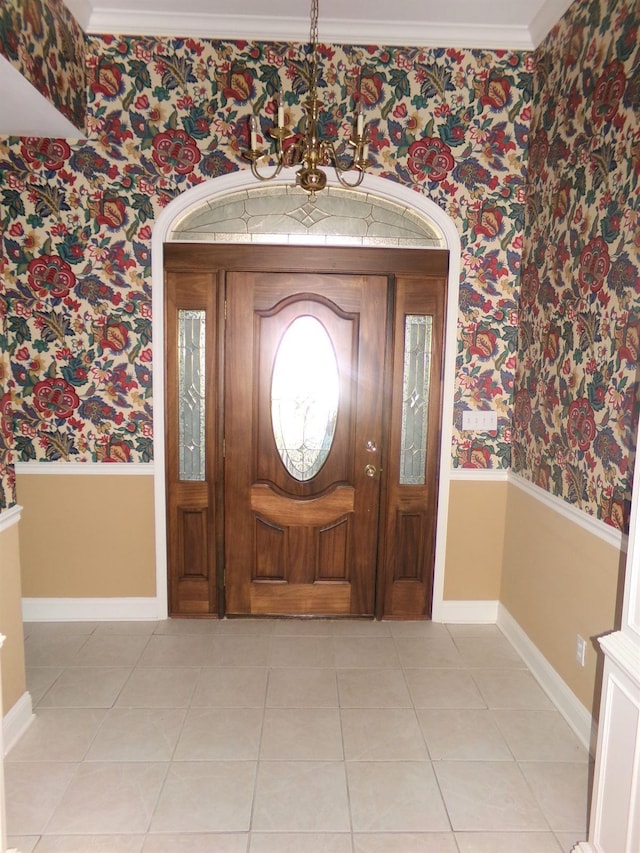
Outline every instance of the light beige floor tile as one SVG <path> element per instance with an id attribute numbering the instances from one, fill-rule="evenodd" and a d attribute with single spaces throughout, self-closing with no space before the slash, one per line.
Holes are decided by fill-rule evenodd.
<path id="1" fill-rule="evenodd" d="M 525 669 L 524 661 L 505 637 L 459 637 L 455 637 L 455 642 L 465 666 L 473 668 L 488 668 Z"/>
<path id="2" fill-rule="evenodd" d="M 253 853 L 352 853 L 351 835 L 347 833 L 258 833 L 254 832 L 251 836 L 249 851 Z"/>
<path id="3" fill-rule="evenodd" d="M 93 762 L 83 762 L 78 769 L 68 786 L 47 827 L 47 834 L 56 835 L 102 834 L 108 835 L 144 833 L 147 829 L 167 771 L 167 765 L 163 763 Z"/>
<path id="4" fill-rule="evenodd" d="M 157 623 L 153 634 L 160 635 L 200 635 L 209 636 L 217 633 L 220 620 L 216 619 L 168 618 Z"/>
<path id="5" fill-rule="evenodd" d="M 142 853 L 247 853 L 248 833 L 209 833 L 205 834 L 187 833 L 186 834 L 152 835 L 147 835 L 142 848 Z"/>
<path id="6" fill-rule="evenodd" d="M 269 665 L 270 643 L 270 636 L 249 635 L 241 634 L 222 636 L 221 630 L 213 639 L 213 650 L 212 657 L 208 664 L 210 666 L 265 666 Z"/>
<path id="7" fill-rule="evenodd" d="M 64 636 L 82 636 L 87 637 L 93 633 L 99 623 L 90 621 L 84 622 L 69 621 L 67 622 L 24 622 L 24 636 L 32 638 L 43 637 L 48 640 L 52 640 Z"/>
<path id="8" fill-rule="evenodd" d="M 521 833 L 505 832 L 462 832 L 455 835 L 460 853 L 559 853 L 560 848 L 553 834 L 549 832 L 526 832 Z"/>
<path id="9" fill-rule="evenodd" d="M 588 761 L 588 753 L 559 712 L 555 710 L 498 710 L 491 712 L 506 741 L 517 760 L 532 761 Z"/>
<path id="10" fill-rule="evenodd" d="M 431 760 L 446 760 L 513 761 L 513 756 L 492 717 L 490 711 L 484 710 L 452 709 L 442 710 L 422 709 L 417 712 L 418 719 L 423 732 Z"/>
<path id="11" fill-rule="evenodd" d="M 283 637 L 294 636 L 306 637 L 321 636 L 331 636 L 331 620 L 325 619 L 316 619 L 292 618 L 290 619 L 282 619 L 276 620 L 274 635 Z"/>
<path id="12" fill-rule="evenodd" d="M 350 828 L 349 812 L 344 762 L 288 761 L 260 761 L 256 789 L 252 829 L 256 831 L 272 832 L 348 832 Z"/>
<path id="13" fill-rule="evenodd" d="M 208 636 L 180 635 L 164 635 L 154 634 L 149 640 L 138 662 L 138 666 L 163 667 L 186 666 L 190 667 L 209 666 L 214 665 L 213 647 L 214 639 Z"/>
<path id="14" fill-rule="evenodd" d="M 285 637 L 273 636 L 271 643 L 271 667 L 330 667 L 334 665 L 333 643 L 331 637 L 318 636 L 310 637 Z"/>
<path id="15" fill-rule="evenodd" d="M 11 835 L 38 835 L 42 833 L 61 799 L 78 765 L 60 762 L 31 762 L 29 763 L 6 763 L 4 768 L 7 824 L 7 832 Z"/>
<path id="16" fill-rule="evenodd" d="M 451 636 L 455 639 L 460 638 L 476 637 L 483 638 L 495 638 L 504 639 L 504 635 L 498 626 L 494 624 L 468 624 L 446 623 L 446 628 Z"/>
<path id="17" fill-rule="evenodd" d="M 530 672 L 517 669 L 505 669 L 501 670 L 477 668 L 472 671 L 472 675 L 488 707 L 494 709 L 552 709 L 553 705 L 545 693 Z"/>
<path id="18" fill-rule="evenodd" d="M 26 672 L 26 686 L 31 696 L 32 706 L 35 708 L 47 691 L 55 682 L 65 669 L 61 667 L 30 667 Z"/>
<path id="19" fill-rule="evenodd" d="M 345 709 L 341 711 L 345 758 L 349 761 L 412 761 L 426 760 L 428 756 L 423 737 L 413 709 Z"/>
<path id="20" fill-rule="evenodd" d="M 86 835 L 74 836 L 66 835 L 50 836 L 44 835 L 36 848 L 36 853 L 141 853 L 144 837 L 143 835 Z M 25 853 L 22 849 L 19 853 Z"/>
<path id="21" fill-rule="evenodd" d="M 124 684 L 131 672 L 131 668 L 117 667 L 72 667 L 65 670 L 42 698 L 39 704 L 39 708 L 73 708 L 108 708 L 112 706 Z"/>
<path id="22" fill-rule="evenodd" d="M 160 624 L 160 622 L 153 620 L 128 620 L 126 621 L 107 621 L 98 623 L 93 634 L 93 638 L 101 638 L 115 635 L 124 636 L 130 635 L 139 636 L 149 636 L 154 633 Z"/>
<path id="23" fill-rule="evenodd" d="M 49 761 L 78 762 L 83 760 L 104 718 L 106 712 L 102 709 L 41 709 L 27 730 L 7 756 L 7 761 Z"/>
<path id="24" fill-rule="evenodd" d="M 412 703 L 404 676 L 400 669 L 342 669 L 337 671 L 340 702 L 342 708 L 378 708 L 411 707 Z"/>
<path id="25" fill-rule="evenodd" d="M 405 668 L 457 668 L 463 666 L 462 658 L 453 640 L 445 637 L 438 637 L 434 638 L 398 638 L 396 642 L 401 665 Z"/>
<path id="26" fill-rule="evenodd" d="M 240 667 L 206 667 L 201 670 L 191 703 L 192 707 L 264 707 L 268 671 L 266 667 Z"/>
<path id="27" fill-rule="evenodd" d="M 431 833 L 376 833 L 372 834 L 360 833 L 354 833 L 354 853 L 458 853 L 455 840 L 454 834 L 449 832 L 435 832 Z"/>
<path id="28" fill-rule="evenodd" d="M 390 636 L 377 638 L 345 637 L 334 637 L 335 666 L 341 669 L 366 668 L 380 668 L 397 667 L 399 663 L 394 640 Z"/>
<path id="29" fill-rule="evenodd" d="M 322 668 L 286 667 L 284 668 L 272 668 L 269 673 L 266 703 L 267 707 L 279 708 L 294 707 L 338 707 L 338 694 L 335 669 L 331 668 Z"/>
<path id="30" fill-rule="evenodd" d="M 434 763 L 434 768 L 454 831 L 522 831 L 549 830 L 548 825 L 530 789 L 517 764 L 513 762 L 498 762 L 443 761 Z"/>
<path id="31" fill-rule="evenodd" d="M 79 650 L 88 640 L 88 635 L 82 634 L 58 634 L 48 637 L 44 632 L 28 637 L 25 641 L 25 662 L 27 668 L 49 666 L 64 667 L 75 664 Z"/>
<path id="32" fill-rule="evenodd" d="M 181 708 L 189 706 L 193 695 L 200 672 L 200 668 L 178 667 L 135 667 L 117 699 L 116 706 L 138 708 Z"/>
<path id="33" fill-rule="evenodd" d="M 354 832 L 434 832 L 450 831 L 450 825 L 430 761 L 386 761 L 381 762 L 347 762 L 347 769 L 353 828 Z"/>
<path id="34" fill-rule="evenodd" d="M 279 620 L 266 618 L 235 618 L 219 620 L 217 633 L 221 636 L 270 636 L 274 634 Z"/>
<path id="35" fill-rule="evenodd" d="M 9 836 L 7 840 L 9 851 L 16 849 L 21 853 L 33 853 L 39 840 L 39 836 Z"/>
<path id="36" fill-rule="evenodd" d="M 98 635 L 98 628 L 94 633 L 84 644 L 77 654 L 73 664 L 79 666 L 134 666 L 138 660 L 148 642 L 150 635 L 145 634 L 141 636 L 112 634 Z"/>
<path id="37" fill-rule="evenodd" d="M 243 708 L 225 709 L 208 709 L 192 709 L 188 711 L 174 755 L 174 761 L 191 761 L 199 760 L 216 761 L 229 760 L 244 761 L 257 759 L 259 750 L 263 713 L 262 709 Z"/>
<path id="38" fill-rule="evenodd" d="M 399 638 L 416 638 L 429 639 L 442 638 L 449 639 L 449 634 L 445 625 L 427 620 L 418 620 L 414 621 L 390 621 L 389 623 L 392 636 Z"/>
<path id="39" fill-rule="evenodd" d="M 571 853 L 579 842 L 584 842 L 587 840 L 587 836 L 586 832 L 581 833 L 575 832 L 571 833 L 556 833 L 556 838 L 558 842 L 559 848 L 564 853 Z"/>
<path id="40" fill-rule="evenodd" d="M 305 708 L 303 709 L 269 709 L 265 710 L 260 753 L 260 760 L 343 760 L 343 750 L 339 709 L 323 708 Z"/>
<path id="41" fill-rule="evenodd" d="M 224 833 L 247 832 L 249 828 L 252 798 L 255 782 L 256 762 L 235 761 L 225 762 L 198 761 L 194 762 L 172 762 L 150 827 L 150 833 Z"/>
<path id="42" fill-rule="evenodd" d="M 331 634 L 336 637 L 353 637 L 372 638 L 387 637 L 391 635 L 390 624 L 386 622 L 369 620 L 347 619 L 342 620 L 334 620 L 329 623 L 331 628 Z"/>
<path id="43" fill-rule="evenodd" d="M 404 673 L 415 708 L 472 709 L 482 709 L 487 707 L 471 675 L 463 669 L 429 668 L 413 669 L 407 668 Z"/>
<path id="44" fill-rule="evenodd" d="M 171 760 L 186 713 L 186 709 L 139 709 L 117 708 L 109 711 L 87 754 L 87 761 L 135 761 L 158 762 Z"/>
<path id="45" fill-rule="evenodd" d="M 587 798 L 590 781 L 589 763 L 529 762 L 522 762 L 520 766 L 552 830 L 556 832 L 574 832 L 587 834 Z"/>

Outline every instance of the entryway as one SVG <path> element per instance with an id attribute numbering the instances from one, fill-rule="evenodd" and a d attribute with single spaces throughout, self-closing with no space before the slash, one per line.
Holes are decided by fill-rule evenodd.
<path id="1" fill-rule="evenodd" d="M 175 616 L 256 615 L 350 615 L 401 618 L 423 618 L 430 615 L 440 440 L 443 348 L 448 258 L 447 251 L 184 244 L 166 245 L 167 504 L 170 613 Z M 304 407 L 307 417 L 284 423 L 284 412 Z M 309 386 L 322 392 L 310 401 L 304 388 L 304 364 Z M 326 366 L 318 368 L 319 352 L 325 352 Z M 318 387 L 333 375 L 334 387 Z"/>

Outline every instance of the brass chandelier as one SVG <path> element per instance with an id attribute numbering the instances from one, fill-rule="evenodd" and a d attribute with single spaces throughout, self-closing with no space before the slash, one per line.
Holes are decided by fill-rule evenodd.
<path id="1" fill-rule="evenodd" d="M 358 97 L 356 101 L 353 128 L 348 144 L 353 149 L 351 159 L 346 162 L 338 156 L 333 142 L 320 138 L 318 125 L 322 102 L 317 95 L 318 71 L 318 0 L 311 0 L 311 16 L 309 44 L 311 59 L 311 70 L 308 96 L 303 105 L 306 112 L 303 134 L 287 145 L 286 141 L 297 135 L 285 125 L 284 107 L 278 94 L 277 124 L 266 131 L 275 142 L 275 150 L 265 152 L 258 147 L 258 121 L 255 114 L 249 118 L 250 140 L 250 149 L 243 154 L 250 161 L 252 174 L 259 180 L 267 181 L 277 177 L 284 166 L 300 166 L 296 176 L 296 183 L 312 196 L 326 186 L 327 176 L 321 167 L 332 166 L 341 185 L 352 189 L 360 185 L 368 164 L 368 135 Z M 260 171 L 259 162 L 265 160 L 272 164 L 275 158 L 275 169 L 267 174 Z M 355 179 L 347 180 L 344 175 L 349 172 L 355 173 Z"/>

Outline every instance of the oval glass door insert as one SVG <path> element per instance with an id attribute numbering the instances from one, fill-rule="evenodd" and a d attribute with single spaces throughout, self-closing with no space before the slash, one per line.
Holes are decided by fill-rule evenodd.
<path id="1" fill-rule="evenodd" d="M 320 321 L 313 317 L 304 315 L 294 320 L 283 335 L 275 357 L 271 391 L 271 403 L 273 434 L 280 457 L 287 471 L 298 481 L 308 481 L 318 473 L 328 456 L 334 438 L 339 400 L 339 375 L 335 352 L 327 331 Z"/>

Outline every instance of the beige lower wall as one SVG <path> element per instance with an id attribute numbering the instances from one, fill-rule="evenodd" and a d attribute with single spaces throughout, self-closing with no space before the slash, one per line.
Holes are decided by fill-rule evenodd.
<path id="1" fill-rule="evenodd" d="M 150 597 L 156 594 L 154 529 L 154 477 L 147 475 L 107 475 L 17 474 L 17 498 L 23 509 L 20 530 L 20 551 L 22 571 L 22 595 L 28 598 Z"/>
<path id="2" fill-rule="evenodd" d="M 594 638 L 612 630 L 616 625 L 624 561 L 621 551 L 554 510 L 517 486 L 510 484 L 508 494 L 502 579 L 500 601 L 572 691 L 594 716 L 598 715 L 602 657 Z M 586 666 L 582 668 L 575 660 L 576 637 L 579 633 L 587 642 Z"/>
<path id="3" fill-rule="evenodd" d="M 19 539 L 18 523 L 0 532 L 0 633 L 5 635 L 6 639 L 0 653 L 2 657 L 2 716 L 6 714 L 26 691 L 23 629 L 22 620 Z"/>
<path id="4" fill-rule="evenodd" d="M 444 600 L 498 600 L 500 593 L 507 497 L 507 481 L 453 480 L 450 485 L 449 508 L 445 565 Z"/>

